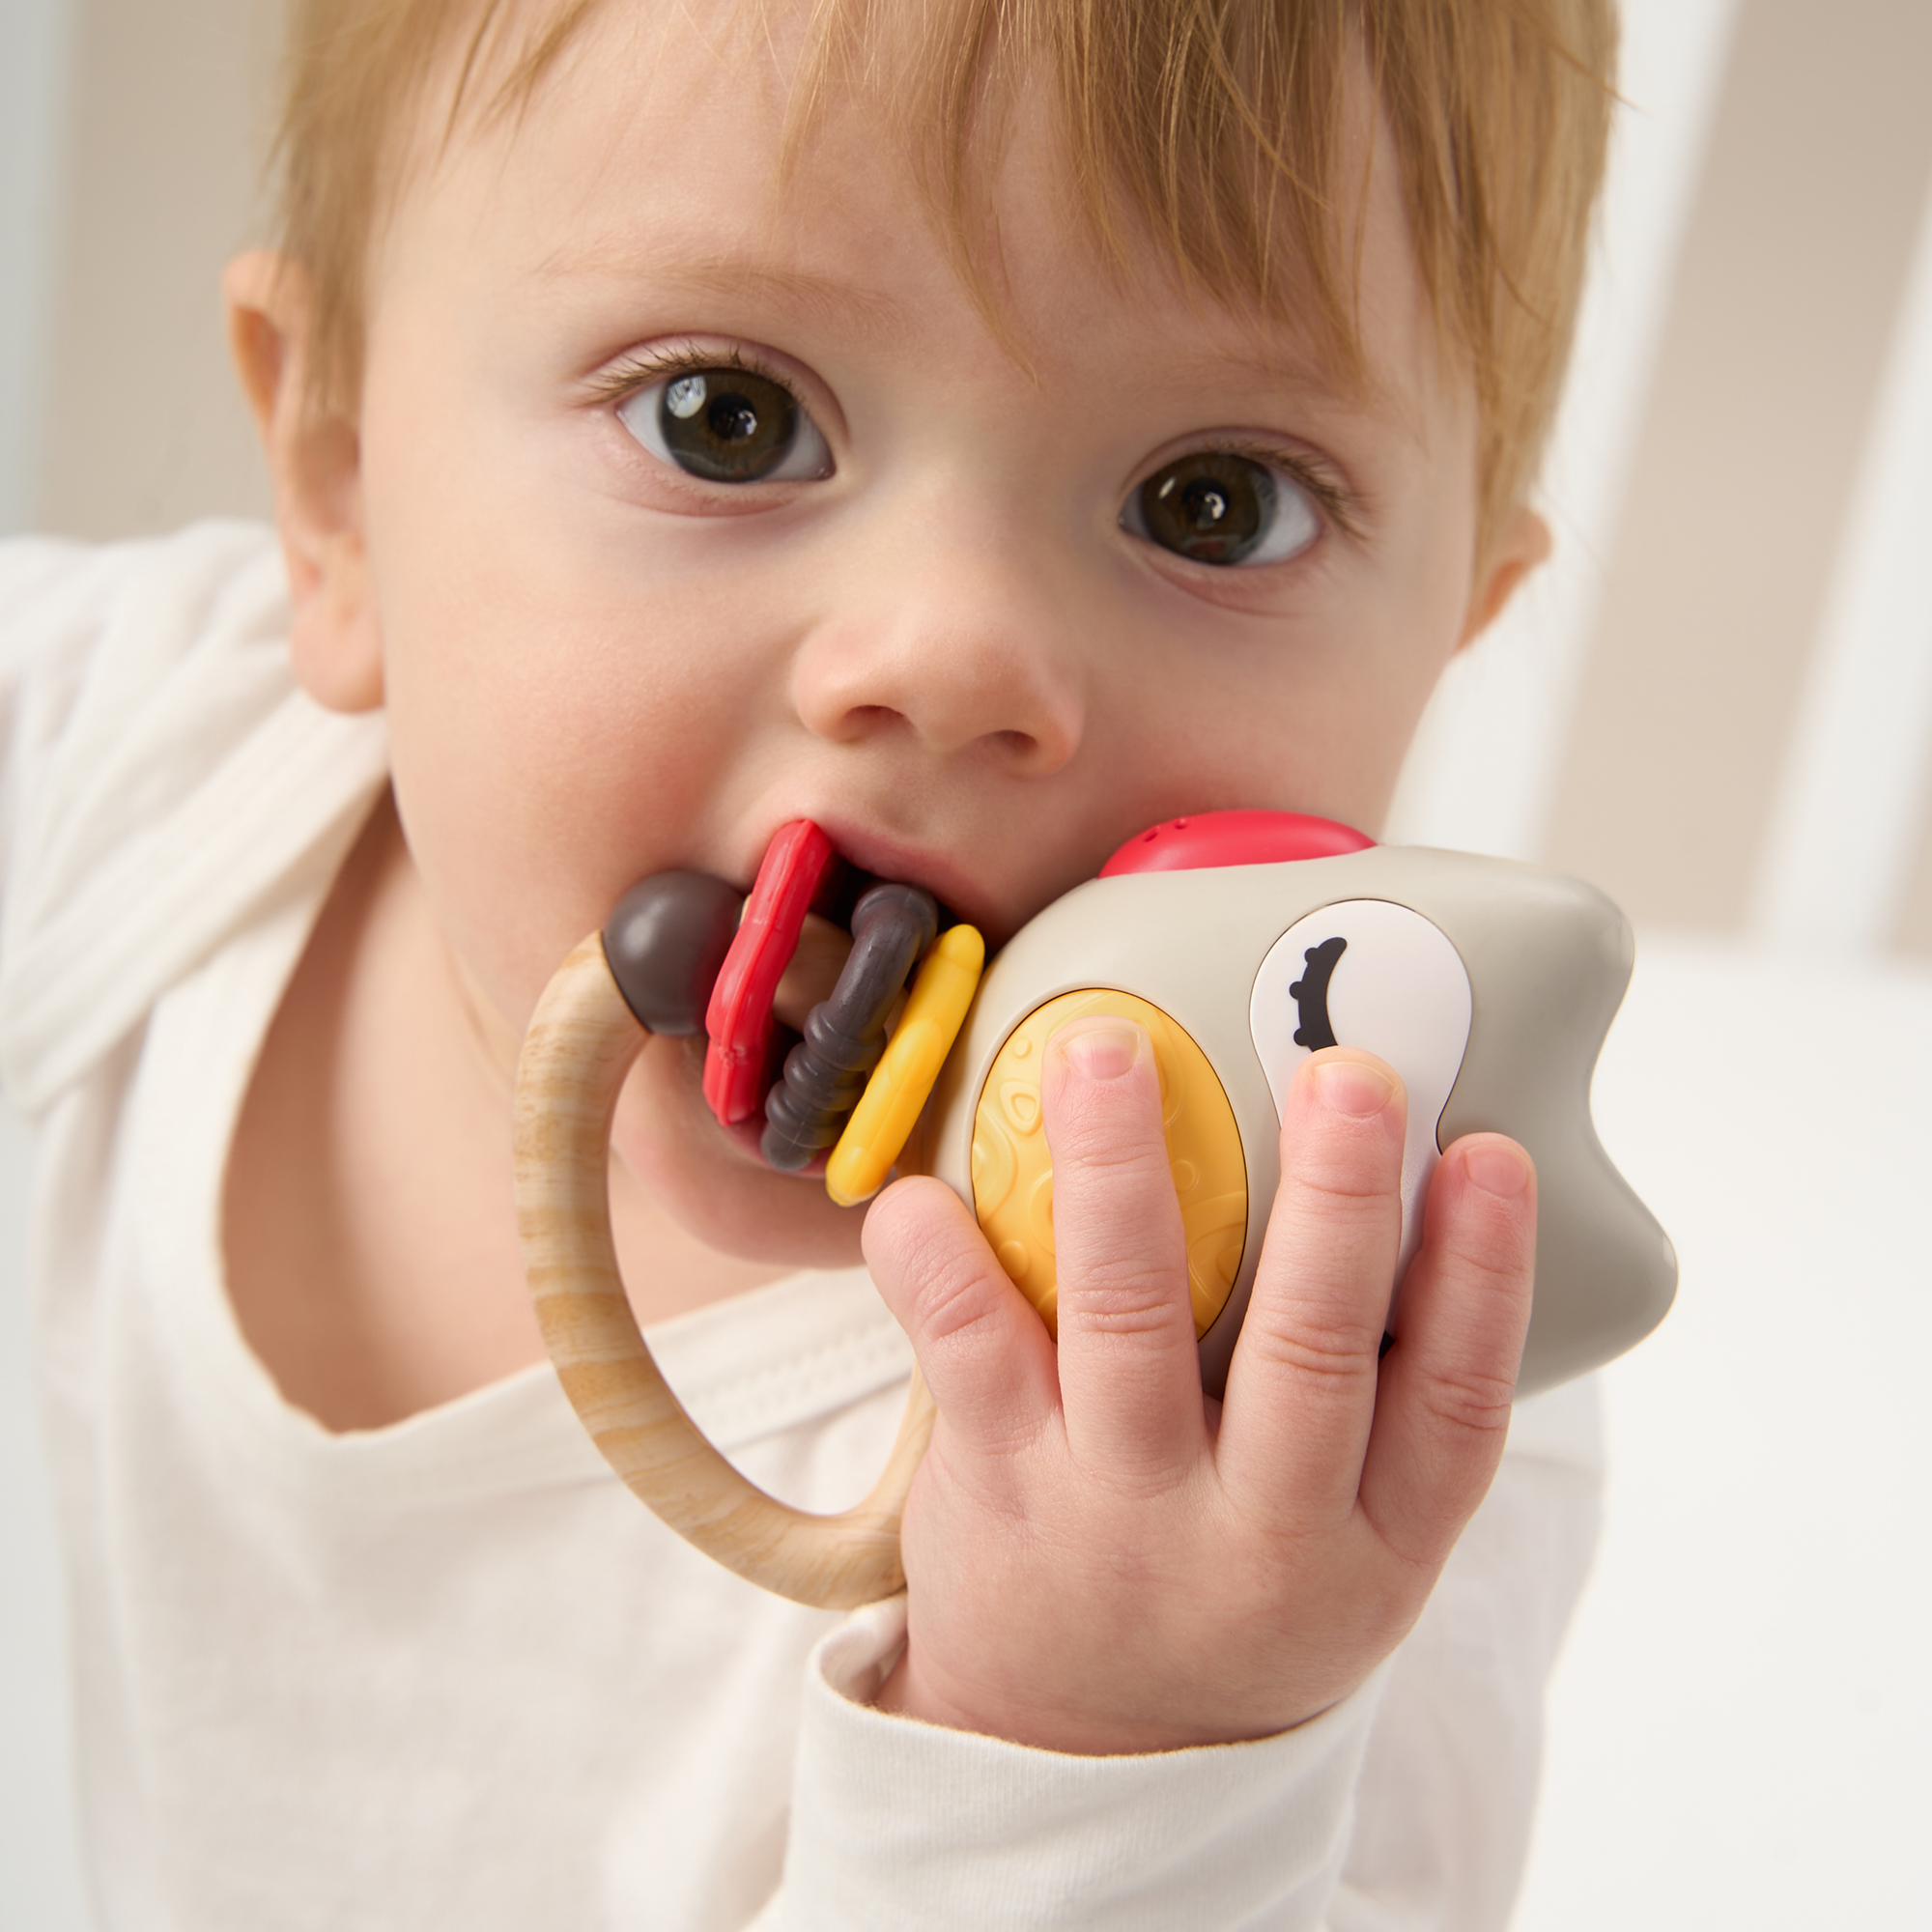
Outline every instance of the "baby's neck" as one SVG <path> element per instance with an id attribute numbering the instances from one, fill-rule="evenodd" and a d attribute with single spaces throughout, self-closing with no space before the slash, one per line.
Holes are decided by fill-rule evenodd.
<path id="1" fill-rule="evenodd" d="M 381 1427 L 485 1385 L 545 1358 L 525 1283 L 511 1194 L 510 1085 L 514 1048 L 462 983 L 420 887 L 390 801 L 384 798 L 338 876 L 270 1028 L 238 1122 L 225 1189 L 224 1235 L 229 1293 L 242 1332 L 288 1400 L 332 1430 Z M 635 1307 L 645 1323 L 724 1298 L 785 1274 L 786 1267 L 721 1256 L 675 1225 L 644 1188 L 613 1166 L 612 1219 Z"/>

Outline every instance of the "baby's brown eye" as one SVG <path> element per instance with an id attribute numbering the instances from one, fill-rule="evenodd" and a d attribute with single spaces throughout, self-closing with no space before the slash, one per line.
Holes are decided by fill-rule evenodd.
<path id="1" fill-rule="evenodd" d="M 729 484 L 819 477 L 832 468 L 823 438 L 792 394 L 780 383 L 747 369 L 723 366 L 691 371 L 654 384 L 628 399 L 617 412 L 631 433 L 652 455 L 702 480 Z"/>
<path id="2" fill-rule="evenodd" d="M 1297 554 L 1319 533 L 1319 520 L 1309 499 L 1293 479 L 1258 461 L 1228 451 L 1206 450 L 1183 456 L 1154 471 L 1129 499 L 1121 520 L 1124 528 L 1190 560 L 1215 565 L 1276 562 Z"/>

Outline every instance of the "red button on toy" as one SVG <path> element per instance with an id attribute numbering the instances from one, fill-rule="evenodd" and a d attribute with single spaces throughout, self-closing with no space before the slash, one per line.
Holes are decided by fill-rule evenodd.
<path id="1" fill-rule="evenodd" d="M 1276 810 L 1232 810 L 1180 817 L 1155 826 L 1121 846 L 1100 869 L 1099 878 L 1130 874 L 1280 863 L 1343 855 L 1374 846 L 1375 840 L 1345 824 L 1313 815 Z"/>

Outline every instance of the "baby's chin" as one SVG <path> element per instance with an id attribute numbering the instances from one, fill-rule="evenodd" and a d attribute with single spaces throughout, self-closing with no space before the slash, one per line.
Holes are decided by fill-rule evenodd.
<path id="1" fill-rule="evenodd" d="M 648 1041 L 622 1092 L 611 1140 L 616 1156 L 661 1207 L 691 1236 L 722 1254 L 744 1260 L 802 1267 L 834 1267 L 857 1264 L 864 1208 L 839 1208 L 825 1190 L 823 1153 L 799 1173 L 782 1173 L 769 1165 L 759 1148 L 762 1115 L 730 1128 L 720 1123 L 705 1103 L 701 1088 L 704 1039 L 657 1037 Z"/>

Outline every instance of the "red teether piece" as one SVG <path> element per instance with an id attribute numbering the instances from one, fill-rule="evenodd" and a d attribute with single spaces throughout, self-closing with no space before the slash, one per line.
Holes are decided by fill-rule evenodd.
<path id="1" fill-rule="evenodd" d="M 771 1008 L 778 984 L 797 947 L 804 923 L 835 855 L 831 840 L 813 821 L 800 820 L 781 827 L 769 843 L 741 922 L 715 982 L 706 1012 L 708 1045 L 702 1084 L 705 1098 L 720 1121 L 730 1126 L 758 1113 L 769 1080 L 768 1059 L 775 1024 Z"/>
<path id="2" fill-rule="evenodd" d="M 1373 846 L 1374 840 L 1345 824 L 1309 814 L 1263 810 L 1233 810 L 1181 817 L 1154 826 L 1120 847 L 1100 869 L 1099 878 L 1128 874 L 1290 862 L 1347 854 Z"/>

